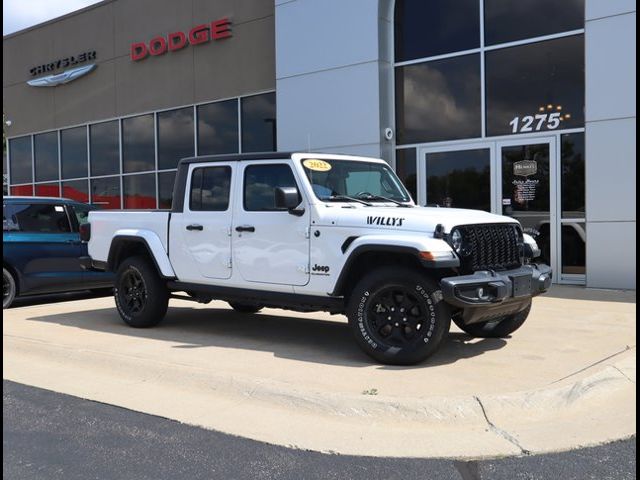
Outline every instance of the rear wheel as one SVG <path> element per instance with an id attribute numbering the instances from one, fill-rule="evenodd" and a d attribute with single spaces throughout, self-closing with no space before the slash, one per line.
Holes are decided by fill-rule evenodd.
<path id="1" fill-rule="evenodd" d="M 6 309 L 10 307 L 16 295 L 16 283 L 12 273 L 3 267 L 3 309 Z"/>
<path id="2" fill-rule="evenodd" d="M 114 293 L 117 308 L 123 320 L 130 326 L 138 328 L 143 328 L 155 326 L 164 318 L 168 307 L 169 293 L 163 281 L 159 276 L 155 268 L 147 258 L 140 256 L 126 258 L 119 268 L 116 277 Z"/>
<path id="3" fill-rule="evenodd" d="M 526 320 L 531 310 L 531 301 L 526 308 L 517 313 L 500 317 L 490 321 L 466 325 L 462 321 L 462 319 L 453 317 L 455 324 L 462 330 L 472 336 L 482 338 L 500 338 L 508 336 L 522 326 Z"/>
<path id="4" fill-rule="evenodd" d="M 240 313 L 247 313 L 251 314 L 256 313 L 262 310 L 263 306 L 258 304 L 245 303 L 235 302 L 228 302 L 231 307 L 236 311 Z"/>
<path id="5" fill-rule="evenodd" d="M 385 267 L 371 272 L 358 283 L 351 295 L 347 309 L 349 323 L 358 344 L 364 352 L 381 363 L 401 365 L 408 365 L 423 361 L 438 349 L 449 330 L 451 318 L 449 308 L 442 300 L 442 292 L 434 281 L 413 269 L 398 267 Z"/>

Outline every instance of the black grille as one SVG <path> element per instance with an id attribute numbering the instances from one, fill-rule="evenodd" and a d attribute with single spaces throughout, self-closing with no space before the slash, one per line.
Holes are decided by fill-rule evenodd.
<path id="1" fill-rule="evenodd" d="M 468 271 L 487 270 L 505 270 L 519 267 L 521 263 L 519 243 L 519 229 L 516 225 L 502 224 L 492 224 L 488 225 L 474 225 L 458 227 L 462 234 L 463 241 L 462 256 L 463 267 Z"/>

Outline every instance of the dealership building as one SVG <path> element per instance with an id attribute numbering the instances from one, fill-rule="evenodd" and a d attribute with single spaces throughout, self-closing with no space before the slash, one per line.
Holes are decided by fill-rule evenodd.
<path id="1" fill-rule="evenodd" d="M 419 204 L 481 209 L 516 217 L 538 241 L 559 282 L 599 288 L 635 288 L 636 232 L 636 9 L 635 0 L 348 0 L 105 0 L 90 7 L 3 37 L 3 103 L 7 144 L 4 171 L 11 195 L 63 196 L 112 208 L 169 208 L 177 161 L 195 155 L 298 150 L 380 156 L 391 164 Z"/>

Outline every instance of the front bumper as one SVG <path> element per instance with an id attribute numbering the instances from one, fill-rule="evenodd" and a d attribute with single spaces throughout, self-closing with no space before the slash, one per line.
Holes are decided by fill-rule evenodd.
<path id="1" fill-rule="evenodd" d="M 463 309 L 462 316 L 466 324 L 480 322 L 519 312 L 527 307 L 531 298 L 548 290 L 551 285 L 552 271 L 549 266 L 542 264 L 531 264 L 515 269 L 501 272 L 487 271 L 478 271 L 470 275 L 457 276 L 443 278 L 440 283 L 444 299 L 450 305 Z"/>

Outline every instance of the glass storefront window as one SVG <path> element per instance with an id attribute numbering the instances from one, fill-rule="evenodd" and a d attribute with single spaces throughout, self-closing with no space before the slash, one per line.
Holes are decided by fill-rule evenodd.
<path id="1" fill-rule="evenodd" d="M 155 174 L 144 174 L 142 175 L 128 175 L 123 177 L 124 209 L 156 209 L 156 193 Z"/>
<path id="2" fill-rule="evenodd" d="M 177 172 L 173 171 L 168 172 L 162 172 L 158 174 L 158 209 L 171 209 L 172 205 L 173 194 L 173 190 L 175 179 L 176 173 Z"/>
<path id="3" fill-rule="evenodd" d="M 120 174 L 119 130 L 119 121 L 111 121 L 90 125 L 90 152 L 91 176 L 97 176 Z"/>
<path id="4" fill-rule="evenodd" d="M 61 153 L 62 179 L 68 179 L 84 177 L 88 176 L 87 154 L 87 128 L 83 126 L 62 130 L 60 131 L 61 139 Z"/>
<path id="5" fill-rule="evenodd" d="M 35 181 L 59 180 L 58 151 L 58 133 L 55 131 L 41 134 L 34 135 L 34 155 Z"/>
<path id="6" fill-rule="evenodd" d="M 396 150 L 396 173 L 411 195 L 413 200 L 417 202 L 417 183 L 416 160 L 416 149 L 411 148 L 407 149 Z"/>
<path id="7" fill-rule="evenodd" d="M 563 218 L 585 218 L 585 148 L 584 133 L 574 133 L 561 135 L 561 209 Z"/>
<path id="8" fill-rule="evenodd" d="M 454 151 L 427 153 L 426 158 L 427 192 L 427 205 L 438 205 L 442 207 L 466 208 L 490 211 L 491 207 L 490 184 L 490 170 L 491 152 L 489 148 Z"/>
<path id="9" fill-rule="evenodd" d="M 480 46 L 480 39 L 479 0 L 432 0 L 428 1 L 420 0 L 397 0 L 395 7 L 395 61 L 397 62 L 433 56 L 476 48 Z"/>
<path id="10" fill-rule="evenodd" d="M 105 177 L 91 180 L 91 203 L 106 209 L 121 209 L 120 184 L 120 177 Z"/>
<path id="11" fill-rule="evenodd" d="M 10 195 L 17 196 L 32 196 L 33 194 L 33 187 L 30 183 L 29 185 L 18 185 L 10 186 Z"/>
<path id="12" fill-rule="evenodd" d="M 85 180 L 78 180 L 72 181 L 62 182 L 62 197 L 74 200 L 85 203 L 89 203 L 89 197 L 88 182 L 85 178 Z"/>
<path id="13" fill-rule="evenodd" d="M 43 197 L 60 197 L 60 188 L 58 182 L 51 182 L 53 183 L 35 184 L 35 195 Z"/>
<path id="14" fill-rule="evenodd" d="M 586 223 L 579 222 L 562 223 L 561 239 L 562 238 L 561 252 L 562 262 L 562 274 L 573 274 L 584 275 L 586 272 Z"/>
<path id="15" fill-rule="evenodd" d="M 32 174 L 32 153 L 31 136 L 25 136 L 9 140 L 10 166 L 10 175 L 12 184 L 28 183 L 33 181 Z"/>
<path id="16" fill-rule="evenodd" d="M 158 169 L 169 169 L 176 168 L 179 161 L 183 158 L 194 156 L 194 130 L 193 107 L 179 109 L 157 113 L 158 123 Z"/>
<path id="17" fill-rule="evenodd" d="M 485 45 L 491 45 L 547 35 L 562 32 L 580 29 L 584 27 L 584 0 L 517 0 L 484 0 L 485 38 Z"/>
<path id="18" fill-rule="evenodd" d="M 122 119 L 122 143 L 123 169 L 124 173 L 155 170 L 155 164 L 154 115 L 151 114 Z"/>
<path id="19" fill-rule="evenodd" d="M 276 151 L 277 146 L 276 127 L 276 96 L 274 92 L 242 98 L 241 102 L 242 142 L 242 152 L 257 152 Z"/>
<path id="20" fill-rule="evenodd" d="M 584 35 L 577 35 L 553 40 L 492 51 L 486 53 L 486 77 L 487 135 L 500 135 L 571 128 L 584 126 Z"/>
<path id="21" fill-rule="evenodd" d="M 236 99 L 232 100 L 201 105 L 197 107 L 198 129 L 198 155 L 204 155 L 238 153 L 238 103 Z"/>
<path id="22" fill-rule="evenodd" d="M 399 144 L 426 142 L 476 137 L 481 136 L 480 65 L 479 54 L 474 54 L 396 68 L 396 106 L 397 140 Z"/>

